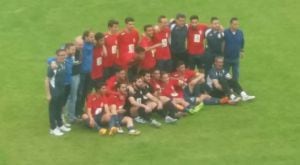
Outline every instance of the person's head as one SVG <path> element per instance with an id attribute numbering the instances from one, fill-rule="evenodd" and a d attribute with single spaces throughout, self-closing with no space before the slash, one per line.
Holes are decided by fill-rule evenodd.
<path id="1" fill-rule="evenodd" d="M 220 22 L 218 18 L 216 17 L 212 17 L 210 21 L 211 23 L 211 28 L 216 31 L 220 29 Z"/>
<path id="2" fill-rule="evenodd" d="M 76 50 L 75 44 L 71 43 L 66 43 L 65 46 L 65 48 L 67 55 L 71 56 L 75 54 Z"/>
<path id="3" fill-rule="evenodd" d="M 169 23 L 167 17 L 164 15 L 162 15 L 158 17 L 158 23 L 159 27 L 163 29 L 168 27 L 169 25 Z"/>
<path id="4" fill-rule="evenodd" d="M 64 62 L 66 56 L 66 52 L 65 49 L 59 49 L 57 50 L 56 51 L 56 59 L 58 63 L 60 63 Z"/>
<path id="5" fill-rule="evenodd" d="M 144 32 L 147 37 L 152 38 L 154 33 L 154 29 L 152 25 L 148 24 L 144 26 Z"/>
<path id="6" fill-rule="evenodd" d="M 95 41 L 97 46 L 102 46 L 104 43 L 104 34 L 100 32 L 97 32 L 95 35 Z"/>
<path id="7" fill-rule="evenodd" d="M 144 48 L 140 46 L 136 46 L 135 49 L 136 59 L 140 60 L 144 59 L 145 55 L 145 49 Z"/>
<path id="8" fill-rule="evenodd" d="M 107 88 L 105 83 L 101 82 L 100 82 L 96 84 L 95 89 L 97 93 L 103 95 L 107 93 Z"/>
<path id="9" fill-rule="evenodd" d="M 232 30 L 236 31 L 239 27 L 239 23 L 238 18 L 234 17 L 230 19 L 230 26 L 231 30 Z"/>
<path id="10" fill-rule="evenodd" d="M 134 29 L 136 27 L 134 26 L 135 20 L 131 17 L 126 17 L 124 23 L 125 21 L 126 27 L 126 29 L 130 31 Z"/>
<path id="11" fill-rule="evenodd" d="M 95 35 L 92 31 L 88 30 L 84 32 L 82 36 L 83 41 L 86 42 L 90 43 L 94 43 L 95 37 L 94 39 Z"/>
<path id="12" fill-rule="evenodd" d="M 140 73 L 143 78 L 144 82 L 149 83 L 150 83 L 151 79 L 151 75 L 149 71 L 143 71 Z"/>
<path id="13" fill-rule="evenodd" d="M 169 74 L 166 72 L 162 72 L 161 75 L 161 80 L 164 84 L 165 83 L 169 82 Z"/>
<path id="14" fill-rule="evenodd" d="M 134 84 L 136 88 L 143 88 L 144 87 L 144 83 L 143 78 L 142 76 L 138 76 L 133 79 L 133 84 Z"/>
<path id="15" fill-rule="evenodd" d="M 220 69 L 222 69 L 224 64 L 224 57 L 220 56 L 216 56 L 214 62 L 214 67 L 219 70 Z"/>
<path id="16" fill-rule="evenodd" d="M 78 36 L 77 38 L 76 36 L 74 43 L 77 50 L 81 50 L 83 47 L 83 41 L 82 36 Z"/>
<path id="17" fill-rule="evenodd" d="M 116 85 L 117 90 L 122 94 L 125 94 L 123 95 L 127 94 L 127 84 L 122 82 L 118 82 Z"/>
<path id="18" fill-rule="evenodd" d="M 176 64 L 176 70 L 181 73 L 183 73 L 185 70 L 186 69 L 185 64 L 183 61 L 178 61 Z"/>
<path id="19" fill-rule="evenodd" d="M 199 23 L 199 17 L 196 15 L 192 15 L 190 18 L 190 24 L 192 28 L 197 28 L 197 27 Z"/>
<path id="20" fill-rule="evenodd" d="M 186 16 L 184 14 L 180 13 L 179 12 L 176 16 L 176 24 L 181 27 L 185 26 L 185 25 L 186 21 L 185 23 Z"/>
<path id="21" fill-rule="evenodd" d="M 114 19 L 110 20 L 109 20 L 107 25 L 110 32 L 113 34 L 117 33 L 119 29 L 119 22 L 116 20 L 112 20 Z"/>
<path id="22" fill-rule="evenodd" d="M 126 70 L 123 69 L 118 67 L 119 68 L 115 68 L 115 74 L 117 79 L 123 81 L 125 81 L 127 79 L 126 74 L 127 76 Z"/>
<path id="23" fill-rule="evenodd" d="M 161 73 L 159 69 L 155 69 L 152 73 L 152 78 L 156 80 L 160 80 Z"/>

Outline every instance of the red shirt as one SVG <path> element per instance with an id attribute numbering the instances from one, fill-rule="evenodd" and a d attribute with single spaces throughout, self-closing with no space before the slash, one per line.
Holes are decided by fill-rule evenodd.
<path id="1" fill-rule="evenodd" d="M 115 59 L 117 55 L 117 40 L 118 34 L 112 34 L 106 33 L 104 40 L 104 44 L 107 50 L 107 56 L 104 56 L 103 61 L 103 65 L 105 68 L 108 67 L 112 67 L 115 62 Z"/>
<path id="2" fill-rule="evenodd" d="M 178 80 L 170 79 L 169 82 L 165 83 L 162 83 L 161 86 L 162 90 L 161 95 L 166 96 L 170 98 L 183 98 L 183 91 L 181 87 L 179 87 L 178 82 Z"/>
<path id="3" fill-rule="evenodd" d="M 187 40 L 188 53 L 191 55 L 204 55 L 205 49 L 204 44 L 205 36 L 205 32 L 207 28 L 207 26 L 205 25 L 198 25 L 196 29 L 195 29 L 190 25 L 189 24 Z"/>
<path id="4" fill-rule="evenodd" d="M 94 47 L 93 56 L 92 69 L 91 73 L 91 77 L 94 81 L 96 79 L 102 78 L 103 74 L 103 47 L 101 46 L 99 47 Z"/>
<path id="5" fill-rule="evenodd" d="M 119 92 L 115 92 L 111 93 L 108 99 L 108 105 L 113 105 L 113 104 L 117 106 L 117 108 L 123 107 L 125 104 L 126 100 L 126 96 L 122 94 Z"/>
<path id="6" fill-rule="evenodd" d="M 136 46 L 139 39 L 139 35 L 137 30 L 133 30 L 130 32 L 128 32 L 124 30 L 118 35 L 117 39 L 119 51 L 119 56 L 117 60 L 116 58 L 116 64 L 117 64 L 122 67 L 122 68 L 127 69 L 129 61 L 133 61 L 132 60 L 134 57 L 134 53 L 135 46 Z"/>
<path id="7" fill-rule="evenodd" d="M 91 108 L 91 112 L 92 116 L 94 116 L 104 111 L 104 105 L 107 104 L 107 98 L 106 96 L 102 96 L 96 93 L 94 93 L 90 94 L 87 98 L 86 105 L 87 109 Z"/>
<path id="8" fill-rule="evenodd" d="M 108 90 L 111 91 L 116 91 L 117 80 L 116 76 L 114 76 L 110 77 L 110 78 L 106 80 L 106 85 Z"/>
<path id="9" fill-rule="evenodd" d="M 186 69 L 185 69 L 184 73 L 175 72 L 171 74 L 171 77 L 174 77 L 175 79 L 179 79 L 183 80 L 186 84 L 187 83 L 193 78 L 196 76 L 196 72 L 194 70 Z"/>
<path id="10" fill-rule="evenodd" d="M 155 49 L 151 49 L 153 50 L 149 50 L 145 52 L 145 58 L 141 61 L 140 66 L 140 68 L 145 70 L 149 70 L 153 69 L 156 65 L 155 53 Z M 152 40 L 149 38 L 145 36 L 141 39 L 140 46 L 146 49 L 147 48 L 154 45 L 153 40 Z"/>
<path id="11" fill-rule="evenodd" d="M 170 29 L 168 28 L 164 29 L 162 29 L 158 32 L 155 32 L 154 35 L 154 42 L 155 44 L 160 43 L 162 43 L 162 46 L 156 48 L 156 59 L 159 60 L 167 60 L 171 59 L 171 55 L 169 46 L 168 39 L 170 36 Z"/>
<path id="12" fill-rule="evenodd" d="M 150 82 L 150 84 L 152 87 L 154 91 L 161 93 L 161 82 L 159 80 L 155 80 L 152 78 Z"/>

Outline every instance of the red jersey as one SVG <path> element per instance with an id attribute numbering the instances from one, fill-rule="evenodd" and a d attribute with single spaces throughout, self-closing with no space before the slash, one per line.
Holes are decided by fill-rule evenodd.
<path id="1" fill-rule="evenodd" d="M 155 49 L 151 49 L 153 50 L 149 50 L 145 52 L 145 58 L 141 61 L 140 66 L 140 68 L 145 70 L 149 70 L 153 69 L 156 65 L 155 53 Z M 154 44 L 153 40 L 148 37 L 144 36 L 141 40 L 140 44 L 139 45 L 144 48 L 145 48 L 145 49 L 154 45 Z"/>
<path id="2" fill-rule="evenodd" d="M 110 78 L 106 80 L 107 89 L 110 91 L 116 91 L 117 80 L 116 76 L 114 76 L 110 77 Z"/>
<path id="3" fill-rule="evenodd" d="M 152 78 L 150 82 L 150 84 L 155 92 L 157 92 L 161 93 L 161 82 L 159 80 L 155 80 Z"/>
<path id="4" fill-rule="evenodd" d="M 170 79 L 169 82 L 166 83 L 162 83 L 161 86 L 162 90 L 161 95 L 166 96 L 170 98 L 183 98 L 183 91 L 181 87 L 179 87 L 178 80 Z"/>
<path id="5" fill-rule="evenodd" d="M 108 67 L 112 67 L 115 62 L 115 59 L 117 55 L 117 46 L 118 44 L 117 40 L 118 34 L 112 34 L 106 33 L 104 40 L 104 44 L 107 50 L 107 56 L 104 56 L 103 61 L 103 65 L 105 68 Z"/>
<path id="6" fill-rule="evenodd" d="M 113 104 L 117 106 L 118 109 L 123 107 L 125 104 L 126 100 L 126 96 L 122 94 L 119 92 L 113 92 L 115 93 L 111 93 L 108 99 L 108 105 L 113 105 Z"/>
<path id="7" fill-rule="evenodd" d="M 169 45 L 168 40 L 170 36 L 170 29 L 168 28 L 164 28 L 166 29 L 162 29 L 158 32 L 155 32 L 154 35 L 154 44 L 161 43 L 162 43 L 162 46 L 156 48 L 156 59 L 159 60 L 167 60 L 171 59 L 171 55 Z"/>
<path id="8" fill-rule="evenodd" d="M 171 76 L 172 77 L 176 79 L 180 79 L 186 83 L 190 82 L 190 80 L 196 76 L 196 72 L 194 70 L 186 69 L 185 69 L 184 73 L 180 73 L 176 72 L 172 73 Z"/>
<path id="9" fill-rule="evenodd" d="M 102 78 L 103 74 L 103 47 L 101 46 L 99 47 L 94 47 L 93 54 L 93 59 L 92 66 L 91 77 L 93 80 L 97 79 Z"/>
<path id="10" fill-rule="evenodd" d="M 133 30 L 129 32 L 128 32 L 124 30 L 118 35 L 117 40 L 119 51 L 119 56 L 117 60 L 116 58 L 116 64 L 117 64 L 122 67 L 122 68 L 127 69 L 129 61 L 133 61 L 132 60 L 134 57 L 134 51 L 135 47 L 137 44 L 139 39 L 139 35 L 137 30 Z"/>
<path id="11" fill-rule="evenodd" d="M 104 111 L 104 107 L 107 103 L 107 96 L 102 96 L 96 93 L 94 93 L 90 94 L 87 98 L 86 105 L 87 109 L 91 108 L 91 112 L 92 116 L 94 116 L 98 114 L 99 114 Z"/>
<path id="12" fill-rule="evenodd" d="M 205 36 L 205 32 L 207 28 L 207 26 L 205 25 L 198 25 L 197 28 L 194 28 L 190 25 L 189 24 L 188 31 L 187 41 L 188 53 L 191 55 L 204 55 L 205 49 L 204 44 Z"/>

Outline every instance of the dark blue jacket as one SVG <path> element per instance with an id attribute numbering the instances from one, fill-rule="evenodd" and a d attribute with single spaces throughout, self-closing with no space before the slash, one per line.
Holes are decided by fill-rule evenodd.
<path id="1" fill-rule="evenodd" d="M 92 68 L 93 55 L 93 51 L 94 45 L 91 43 L 85 42 L 83 46 L 82 53 L 82 57 L 81 72 L 84 73 L 90 73 Z"/>
<path id="2" fill-rule="evenodd" d="M 239 58 L 240 56 L 240 52 L 244 47 L 244 36 L 242 31 L 241 30 L 237 30 L 235 34 L 229 29 L 226 29 L 224 32 L 225 47 L 224 48 L 224 55 L 225 59 L 234 60 Z"/>

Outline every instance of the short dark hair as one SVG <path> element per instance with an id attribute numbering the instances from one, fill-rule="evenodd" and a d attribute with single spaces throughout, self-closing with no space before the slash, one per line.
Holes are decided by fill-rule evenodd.
<path id="1" fill-rule="evenodd" d="M 199 17 L 197 15 L 194 15 L 190 16 L 190 21 L 195 20 L 193 19 L 199 20 Z"/>
<path id="2" fill-rule="evenodd" d="M 136 46 L 135 49 L 135 53 L 140 53 L 145 52 L 145 49 L 144 48 L 140 46 Z"/>
<path id="3" fill-rule="evenodd" d="M 184 62 L 180 60 L 181 61 L 177 61 L 176 64 L 176 68 L 180 67 L 181 65 L 185 65 L 185 63 Z"/>
<path id="4" fill-rule="evenodd" d="M 238 18 L 237 17 L 233 17 L 230 19 L 230 23 L 233 23 L 233 21 L 238 21 Z"/>
<path id="5" fill-rule="evenodd" d="M 218 17 L 211 17 L 210 21 L 211 23 L 216 20 L 219 20 Z"/>
<path id="6" fill-rule="evenodd" d="M 122 81 L 118 81 L 116 85 L 115 86 L 118 90 L 121 86 L 123 84 L 127 85 L 128 84 Z"/>
<path id="7" fill-rule="evenodd" d="M 95 40 L 98 41 L 104 38 L 104 34 L 100 32 L 97 32 L 95 35 Z"/>
<path id="8" fill-rule="evenodd" d="M 61 52 L 65 51 L 65 49 L 57 49 L 56 51 L 56 55 L 57 55 Z"/>
<path id="9" fill-rule="evenodd" d="M 165 15 L 161 15 L 159 16 L 157 21 L 159 22 L 157 23 L 161 23 L 161 20 L 167 18 Z"/>
<path id="10" fill-rule="evenodd" d="M 185 14 L 179 13 L 176 15 L 176 19 L 182 18 L 186 18 Z"/>
<path id="11" fill-rule="evenodd" d="M 70 47 L 75 46 L 74 43 L 66 43 L 65 45 L 65 49 L 69 49 Z"/>
<path id="12" fill-rule="evenodd" d="M 143 30 L 144 28 L 144 32 L 146 32 L 148 28 L 153 27 L 151 24 L 146 24 L 148 25 L 144 25 Z"/>
<path id="13" fill-rule="evenodd" d="M 85 30 L 87 31 L 84 31 L 82 35 L 82 39 L 85 40 L 85 38 L 89 36 L 91 32 L 90 30 Z"/>
<path id="14" fill-rule="evenodd" d="M 152 75 L 151 74 L 151 72 L 146 70 L 141 70 L 143 71 L 140 71 L 139 75 L 143 76 L 143 77 L 148 74 Z"/>
<path id="15" fill-rule="evenodd" d="M 99 83 L 98 81 L 95 85 L 95 90 L 97 91 L 103 87 L 104 86 L 106 86 L 106 83 L 101 81 Z"/>
<path id="16" fill-rule="evenodd" d="M 130 17 L 126 17 L 124 22 L 126 23 L 126 24 L 130 22 L 134 22 L 135 21 L 134 18 Z"/>
<path id="17" fill-rule="evenodd" d="M 109 27 L 113 27 L 113 25 L 118 25 L 120 23 L 116 20 L 112 19 L 108 21 L 107 26 Z"/>

